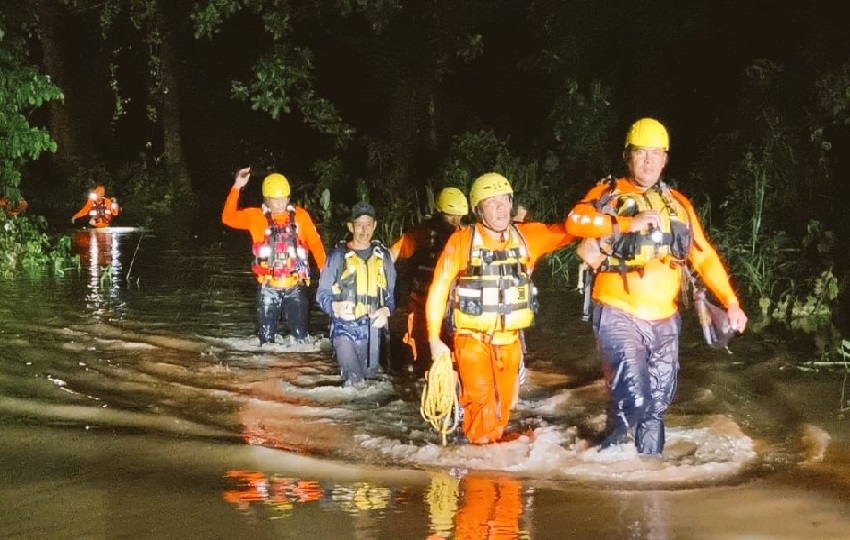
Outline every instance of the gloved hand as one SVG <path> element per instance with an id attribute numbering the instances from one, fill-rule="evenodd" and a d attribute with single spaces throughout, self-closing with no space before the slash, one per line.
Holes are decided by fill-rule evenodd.
<path id="1" fill-rule="evenodd" d="M 71 224 L 74 224 L 75 222 L 75 218 L 72 217 L 71 220 Z"/>
<path id="2" fill-rule="evenodd" d="M 388 307 L 381 307 L 370 314 L 371 326 L 377 328 L 383 328 L 387 326 L 390 312 Z"/>
<path id="3" fill-rule="evenodd" d="M 351 301 L 334 301 L 332 304 L 332 309 L 334 317 L 347 321 L 351 321 L 355 320 L 354 312 L 355 308 L 355 303 Z"/>

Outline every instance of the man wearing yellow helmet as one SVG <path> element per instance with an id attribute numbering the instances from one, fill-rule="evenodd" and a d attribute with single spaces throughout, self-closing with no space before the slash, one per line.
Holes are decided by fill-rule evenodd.
<path id="1" fill-rule="evenodd" d="M 623 156 L 628 169 L 628 176 L 617 179 L 609 178 L 595 186 L 569 213 L 566 222 L 567 232 L 584 239 L 577 251 L 594 272 L 592 293 L 593 305 L 592 322 L 611 396 L 608 427 L 602 447 L 616 446 L 633 439 L 638 453 L 661 455 L 665 440 L 663 418 L 675 394 L 679 364 L 679 336 L 681 324 L 677 302 L 686 266 L 693 268 L 719 300 L 726 306 L 730 327 L 744 331 L 747 319 L 731 286 L 727 272 L 714 248 L 709 242 L 691 202 L 678 191 L 667 186 L 660 177 L 668 161 L 669 136 L 665 127 L 655 119 L 643 118 L 633 124 L 627 134 Z"/>
<path id="2" fill-rule="evenodd" d="M 407 331 L 402 339 L 410 348 L 413 360 L 422 372 L 430 367 L 430 349 L 428 343 L 424 311 L 426 298 L 433 276 L 436 261 L 449 237 L 456 231 L 464 227 L 462 220 L 470 213 L 467 198 L 461 190 L 455 187 L 448 187 L 441 190 L 435 202 L 437 212 L 405 233 L 391 246 L 390 251 L 393 262 L 400 260 L 407 260 L 409 288 Z M 449 340 L 450 328 L 446 323 L 443 334 L 444 340 Z"/>
<path id="3" fill-rule="evenodd" d="M 290 333 L 295 341 L 301 341 L 306 338 L 309 307 L 306 289 L 310 285 L 311 273 L 307 252 L 311 253 L 318 269 L 324 265 L 326 256 L 323 244 L 312 218 L 305 209 L 290 204 L 290 184 L 284 176 L 278 173 L 266 175 L 262 187 L 264 202 L 262 207 L 239 208 L 240 193 L 250 180 L 250 168 L 243 168 L 238 171 L 233 185 L 226 200 L 222 214 L 222 223 L 232 228 L 250 231 L 255 258 L 251 269 L 259 284 L 257 307 L 258 326 L 257 333 L 261 344 L 274 342 L 282 314 L 286 316 Z"/>
<path id="4" fill-rule="evenodd" d="M 463 432 L 472 444 L 494 443 L 502 439 L 519 391 L 518 374 L 522 353 L 519 333 L 532 325 L 536 308 L 536 290 L 530 278 L 535 263 L 544 255 L 569 243 L 572 239 L 561 224 L 551 225 L 540 223 L 512 223 L 513 190 L 507 178 L 497 173 L 487 173 L 475 179 L 470 191 L 470 203 L 478 222 L 472 226 L 452 234 L 437 262 L 426 304 L 427 329 L 432 358 L 452 352 L 441 336 L 446 309 L 450 307 L 453 328 L 453 353 L 461 383 L 460 405 L 464 408 Z"/>

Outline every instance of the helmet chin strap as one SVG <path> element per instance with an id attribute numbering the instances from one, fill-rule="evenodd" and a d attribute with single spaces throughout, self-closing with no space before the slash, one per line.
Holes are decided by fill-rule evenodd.
<path id="1" fill-rule="evenodd" d="M 487 223 L 482 220 L 481 225 L 485 228 L 495 233 L 500 235 L 500 241 L 504 243 L 507 239 L 507 235 L 508 227 L 506 227 L 502 230 L 497 230 L 488 225 Z"/>

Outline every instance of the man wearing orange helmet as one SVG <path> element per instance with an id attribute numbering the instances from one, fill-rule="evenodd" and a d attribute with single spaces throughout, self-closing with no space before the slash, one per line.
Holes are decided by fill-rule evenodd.
<path id="1" fill-rule="evenodd" d="M 265 176 L 262 187 L 264 203 L 261 207 L 238 208 L 241 189 L 246 186 L 250 178 L 250 168 L 243 168 L 237 172 L 234 183 L 225 202 L 222 214 L 222 223 L 235 229 L 248 230 L 251 234 L 254 259 L 252 270 L 259 284 L 257 307 L 258 328 L 257 333 L 261 344 L 274 342 L 281 317 L 285 313 L 292 339 L 302 341 L 308 336 L 307 329 L 309 307 L 306 289 L 310 285 L 311 273 L 307 252 L 311 253 L 318 269 L 324 265 L 326 256 L 324 247 L 312 218 L 305 209 L 290 204 L 291 185 L 282 174 L 274 173 Z"/>
<path id="2" fill-rule="evenodd" d="M 72 225 L 78 219 L 89 215 L 89 223 L 92 227 L 101 228 L 109 226 L 113 218 L 120 213 L 120 208 L 115 198 L 109 198 L 105 196 L 105 188 L 101 185 L 97 185 L 90 193 L 84 205 L 71 219 Z"/>
<path id="3" fill-rule="evenodd" d="M 569 243 L 572 239 L 560 224 L 512 223 L 513 190 L 507 178 L 492 171 L 474 180 L 470 193 L 470 204 L 478 221 L 475 225 L 454 233 L 449 239 L 437 262 L 426 304 L 427 329 L 432 358 L 452 351 L 441 338 L 444 317 L 449 306 L 453 328 L 453 356 L 461 382 L 460 406 L 464 409 L 463 432 L 472 444 L 494 443 L 502 439 L 519 391 L 518 372 L 522 354 L 519 332 L 532 325 L 537 305 L 536 289 L 530 278 L 531 270 L 542 256 Z"/>
<path id="4" fill-rule="evenodd" d="M 425 320 L 425 302 L 434 272 L 435 264 L 451 234 L 464 227 L 462 220 L 470 213 L 467 198 L 457 187 L 448 187 L 440 191 L 435 204 L 437 212 L 402 235 L 389 249 L 393 262 L 400 260 L 408 260 L 409 298 L 407 307 L 408 313 L 407 331 L 402 340 L 410 347 L 413 361 L 424 371 L 430 367 L 430 355 Z M 447 320 L 441 339 L 445 341 L 450 339 L 451 330 Z"/>
<path id="5" fill-rule="evenodd" d="M 692 267 L 727 310 L 730 326 L 740 332 L 745 329 L 747 318 L 729 281 L 728 273 L 706 236 L 692 204 L 684 195 L 668 186 L 661 177 L 668 160 L 669 136 L 665 127 L 655 119 L 643 118 L 633 124 L 626 137 L 623 157 L 628 169 L 628 176 L 617 179 L 609 178 L 595 186 L 572 210 L 566 220 L 567 232 L 584 239 L 577 251 L 594 272 L 592 293 L 593 305 L 592 322 L 611 396 L 606 437 L 600 447 L 605 448 L 634 440 L 638 453 L 658 455 L 663 451 L 665 439 L 664 416 L 674 396 L 679 368 L 679 337 L 681 325 L 677 302 L 686 266 Z"/>

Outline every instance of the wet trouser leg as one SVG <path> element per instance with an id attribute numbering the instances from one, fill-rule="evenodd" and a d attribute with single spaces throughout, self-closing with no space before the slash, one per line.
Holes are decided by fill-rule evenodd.
<path id="1" fill-rule="evenodd" d="M 643 421 L 636 426 L 635 441 L 637 450 L 642 453 L 653 454 L 662 454 L 665 442 L 665 434 L 664 417 L 675 395 L 679 368 L 679 337 L 681 326 L 681 317 L 677 314 L 668 319 L 651 323 L 653 339 L 648 367 L 650 382 L 650 400 Z"/>
<path id="2" fill-rule="evenodd" d="M 308 323 L 309 307 L 308 300 L 304 286 L 296 286 L 282 291 L 283 301 L 283 307 L 287 320 L 290 334 L 297 339 L 302 340 L 308 336 L 307 327 Z"/>
<path id="3" fill-rule="evenodd" d="M 664 429 L 663 418 L 675 394 L 678 370 L 678 337 L 681 324 L 679 315 L 660 321 L 644 321 L 620 310 L 604 306 L 597 306 L 594 315 L 594 331 L 597 337 L 604 372 L 611 394 L 611 402 L 608 421 L 608 433 L 602 445 L 604 447 L 625 442 L 633 429 L 636 447 L 639 453 L 659 454 L 664 450 Z"/>
<path id="4" fill-rule="evenodd" d="M 454 351 L 462 389 L 460 399 L 460 403 L 464 410 L 463 425 L 464 434 L 473 444 L 485 444 L 499 441 L 509 421 L 511 408 L 515 401 L 515 396 L 518 390 L 518 368 L 521 355 L 521 345 L 519 341 L 510 344 L 498 345 L 488 344 L 468 335 L 456 334 L 454 338 Z"/>
<path id="5" fill-rule="evenodd" d="M 259 287 L 257 302 L 257 318 L 258 324 L 257 333 L 261 344 L 266 343 L 273 343 L 277 332 L 282 311 L 283 299 L 282 290 L 271 287 L 264 284 Z"/>
<path id="6" fill-rule="evenodd" d="M 368 340 L 356 340 L 347 335 L 337 335 L 333 337 L 332 342 L 336 359 L 340 368 L 341 378 L 344 384 L 354 384 L 364 381 L 366 377 L 366 372 L 368 349 Z"/>

